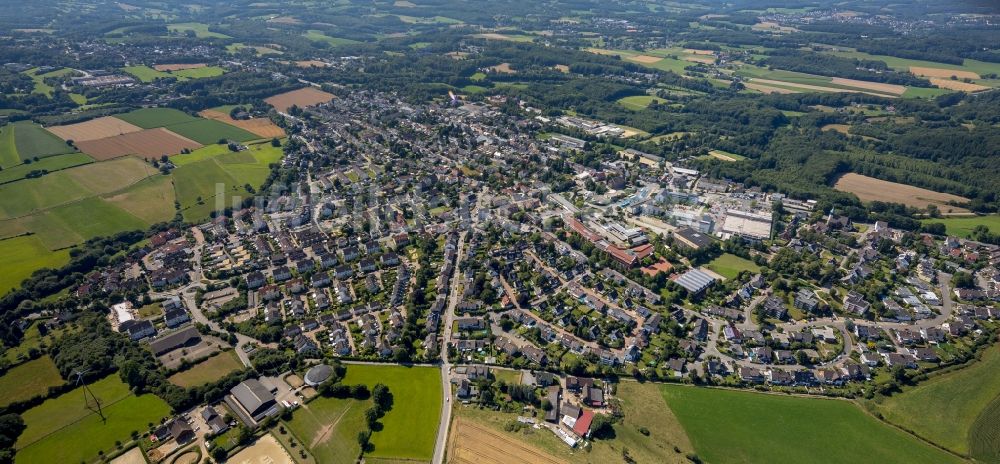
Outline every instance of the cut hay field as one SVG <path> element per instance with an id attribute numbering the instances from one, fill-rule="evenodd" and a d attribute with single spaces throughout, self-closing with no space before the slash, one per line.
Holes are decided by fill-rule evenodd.
<path id="1" fill-rule="evenodd" d="M 264 118 L 255 118 L 244 120 L 236 120 L 231 118 L 227 112 L 212 110 L 204 110 L 198 114 L 204 118 L 219 121 L 239 128 L 252 133 L 261 138 L 280 138 L 285 136 L 284 130 L 280 127 L 274 124 L 271 120 Z"/>
<path id="2" fill-rule="evenodd" d="M 832 187 L 837 190 L 855 194 L 862 201 L 866 202 L 877 201 L 896 203 L 923 209 L 932 204 L 936 205 L 943 215 L 954 214 L 969 214 L 969 209 L 948 205 L 949 200 L 961 203 L 968 202 L 968 199 L 955 195 L 937 192 L 917 187 L 882 180 L 853 173 L 847 173 L 840 177 Z"/>
<path id="3" fill-rule="evenodd" d="M 47 128 L 48 131 L 65 140 L 71 140 L 75 142 L 89 141 L 141 131 L 142 128 L 129 123 L 114 117 L 107 116 L 98 118 L 83 122 L 74 124 L 59 126 L 55 126 Z"/>
<path id="4" fill-rule="evenodd" d="M 292 420 L 285 422 L 286 426 L 311 453 L 318 463 L 354 462 L 361 450 L 357 442 L 357 434 L 366 428 L 364 413 L 371 405 L 371 401 L 318 397 L 293 412 Z"/>
<path id="5" fill-rule="evenodd" d="M 753 262 L 732 254 L 726 253 L 708 263 L 706 267 L 715 272 L 730 280 L 736 278 L 741 271 L 759 272 L 760 268 L 757 264 Z"/>
<path id="6" fill-rule="evenodd" d="M 1000 347 L 995 346 L 985 351 L 981 360 L 965 368 L 933 377 L 929 380 L 875 404 L 875 409 L 883 415 L 887 421 L 897 424 L 932 442 L 963 455 L 972 453 L 974 457 L 1000 454 L 1000 443 L 982 440 L 991 431 L 980 428 L 991 426 L 989 416 L 997 412 L 995 404 L 1000 396 Z"/>
<path id="7" fill-rule="evenodd" d="M 756 462 L 816 462 L 819 455 L 822 462 L 851 464 L 862 462 L 928 464 L 958 463 L 962 460 L 931 446 L 904 432 L 886 425 L 866 414 L 856 404 L 846 401 L 672 385 L 662 385 L 662 392 L 667 404 L 679 420 L 702 460 L 716 464 Z"/>
<path id="8" fill-rule="evenodd" d="M 117 118 L 144 129 L 156 128 L 185 123 L 197 120 L 196 118 L 176 109 L 164 108 L 144 108 L 127 113 L 115 115 L 116 119 Z"/>
<path id="9" fill-rule="evenodd" d="M 21 164 L 16 166 L 3 169 L 0 173 L 0 184 L 11 182 L 24 179 L 27 174 L 32 171 L 43 170 L 53 172 L 93 162 L 94 160 L 85 154 L 81 153 L 70 153 L 70 154 L 51 156 L 29 164 Z"/>
<path id="10" fill-rule="evenodd" d="M 987 216 L 961 217 L 943 218 L 930 218 L 922 220 L 923 223 L 943 223 L 946 228 L 946 234 L 966 238 L 970 238 L 971 233 L 974 228 L 979 225 L 984 225 L 993 233 L 1000 233 L 1000 215 L 989 215 Z"/>
<path id="11" fill-rule="evenodd" d="M 539 449 L 511 438 L 501 433 L 467 419 L 456 418 L 451 425 L 451 432 L 448 438 L 448 462 L 456 464 L 512 464 L 517 463 L 540 464 L 560 464 L 569 462 L 554 457 Z"/>
<path id="12" fill-rule="evenodd" d="M 37 359 L 19 365 L 9 370 L 0 377 L 0 408 L 15 402 L 27 400 L 39 395 L 47 394 L 49 387 L 61 386 L 64 382 L 59 372 L 51 358 L 46 355 Z"/>
<path id="13" fill-rule="evenodd" d="M 188 388 L 202 385 L 219 379 L 227 375 L 232 372 L 243 368 L 244 366 L 233 350 L 226 350 L 201 362 L 190 368 L 184 371 L 176 373 L 168 378 L 170 382 L 181 387 Z"/>
<path id="14" fill-rule="evenodd" d="M 84 405 L 82 389 L 76 389 L 63 394 L 23 413 L 23 418 L 27 427 L 18 440 L 16 462 L 20 463 L 89 462 L 97 459 L 99 450 L 107 453 L 114 449 L 116 441 L 127 441 L 132 431 L 144 431 L 150 423 L 157 423 L 171 412 L 168 405 L 153 394 L 134 396 L 116 374 L 90 384 L 90 390 L 102 401 L 103 413 L 108 420 L 104 421 Z"/>
<path id="15" fill-rule="evenodd" d="M 4 268 L 4 272 L 0 273 L 0 295 L 6 294 L 10 290 L 17 287 L 36 270 L 44 268 L 60 268 L 69 262 L 69 250 L 52 251 L 48 249 L 37 236 L 24 236 L 0 240 L 0 268 Z"/>
<path id="16" fill-rule="evenodd" d="M 932 78 L 929 79 L 931 83 L 940 88 L 945 89 L 967 92 L 976 92 L 990 89 L 990 87 L 973 83 L 969 83 L 961 81 L 942 78 Z"/>
<path id="17" fill-rule="evenodd" d="M 290 107 L 295 106 L 303 108 L 327 102 L 333 99 L 334 95 L 328 93 L 316 88 L 310 86 L 300 89 L 275 95 L 264 100 L 278 111 L 283 113 L 287 112 Z"/>
<path id="18" fill-rule="evenodd" d="M 394 401 L 392 409 L 381 420 L 385 428 L 372 434 L 371 441 L 373 449 L 368 455 L 374 458 L 405 459 L 428 461 L 432 458 L 440 413 L 443 402 L 439 369 L 431 367 L 414 367 L 352 364 L 347 366 L 347 371 L 343 383 L 348 385 L 357 384 L 365 384 L 370 388 L 379 383 L 385 384 L 393 395 Z"/>
<path id="19" fill-rule="evenodd" d="M 178 154 L 185 150 L 194 150 L 204 145 L 186 136 L 162 127 L 94 140 L 83 141 L 76 144 L 80 150 L 100 161 L 116 158 L 128 155 L 134 155 L 147 159 L 157 159 L 164 155 L 169 156 Z M 190 135 L 195 135 L 204 139 L 212 128 L 205 123 L 214 122 L 207 120 L 196 120 L 188 123 L 171 126 L 180 129 Z M 217 122 L 227 129 L 236 129 Z"/>

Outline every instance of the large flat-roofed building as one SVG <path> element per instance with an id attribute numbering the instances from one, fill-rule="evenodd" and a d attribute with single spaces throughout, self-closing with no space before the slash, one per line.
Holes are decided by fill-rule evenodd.
<path id="1" fill-rule="evenodd" d="M 201 343 L 202 339 L 200 334 L 195 326 L 189 326 L 183 329 L 160 337 L 154 340 L 149 343 L 151 351 L 157 356 L 161 356 L 167 353 L 181 348 L 192 347 Z"/>
<path id="2" fill-rule="evenodd" d="M 697 231 L 689 227 L 681 227 L 673 232 L 673 235 L 679 245 L 695 250 L 698 250 L 708 246 L 712 243 L 712 239 L 707 235 Z"/>
<path id="3" fill-rule="evenodd" d="M 226 402 L 235 413 L 250 427 L 254 427 L 265 418 L 275 416 L 281 411 L 273 393 L 257 379 L 249 379 L 230 389 L 230 394 L 226 398 Z"/>
<path id="4" fill-rule="evenodd" d="M 715 283 L 716 278 L 703 271 L 697 269 L 693 269 L 677 277 L 674 281 L 692 294 L 699 294 Z"/>
<path id="5" fill-rule="evenodd" d="M 759 241 L 769 239 L 771 235 L 772 225 L 772 216 L 770 212 L 766 213 L 750 212 L 732 209 L 728 210 L 722 227 L 719 233 L 723 239 L 727 239 L 733 236 L 738 236 L 753 241 Z"/>

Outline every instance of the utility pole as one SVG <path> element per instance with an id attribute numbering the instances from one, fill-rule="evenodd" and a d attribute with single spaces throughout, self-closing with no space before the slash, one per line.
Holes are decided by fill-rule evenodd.
<path id="1" fill-rule="evenodd" d="M 84 379 L 84 377 L 90 370 L 84 371 L 77 370 L 75 374 L 77 378 L 76 383 L 77 386 L 82 386 L 84 395 L 85 407 L 90 410 L 97 413 L 103 422 L 106 422 L 106 418 L 103 414 L 101 402 L 91 390 Z M 91 406 L 88 397 L 88 393 L 96 406 L 96 412 Z"/>

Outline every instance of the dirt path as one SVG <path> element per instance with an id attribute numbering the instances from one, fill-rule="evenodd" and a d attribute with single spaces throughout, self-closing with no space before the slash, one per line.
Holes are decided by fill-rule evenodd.
<path id="1" fill-rule="evenodd" d="M 327 426 L 319 430 L 313 440 L 308 447 L 313 448 L 325 442 L 329 439 L 331 433 L 336 427 L 345 415 L 355 406 L 351 403 L 337 418 L 337 419 Z"/>

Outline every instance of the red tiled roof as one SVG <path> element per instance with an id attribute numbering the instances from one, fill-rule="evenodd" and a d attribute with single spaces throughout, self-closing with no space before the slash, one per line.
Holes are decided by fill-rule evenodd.
<path id="1" fill-rule="evenodd" d="M 594 416 L 593 411 L 587 410 L 583 410 L 581 416 L 577 419 L 573 428 L 574 433 L 582 437 L 586 435 L 589 430 L 593 420 Z"/>

